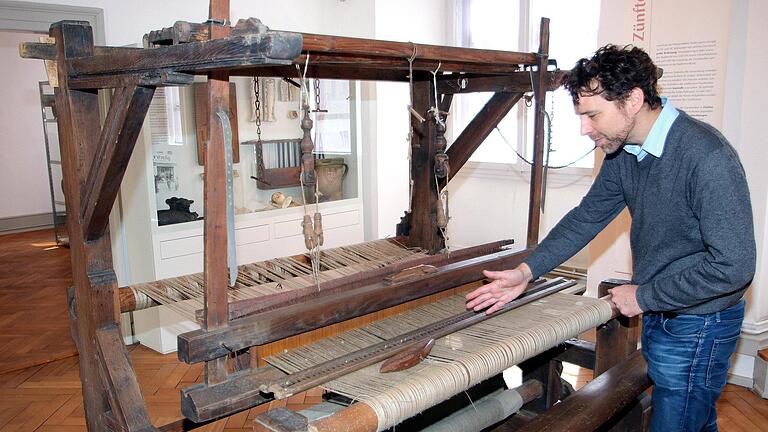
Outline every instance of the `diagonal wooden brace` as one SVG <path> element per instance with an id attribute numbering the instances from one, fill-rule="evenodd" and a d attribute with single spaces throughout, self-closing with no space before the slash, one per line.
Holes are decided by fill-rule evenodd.
<path id="1" fill-rule="evenodd" d="M 110 390 L 107 394 L 112 414 L 119 425 L 125 425 L 125 430 L 132 432 L 157 431 L 152 425 L 146 409 L 146 404 L 141 393 L 136 376 L 129 359 L 117 323 L 113 323 L 97 329 L 96 334 L 98 353 L 104 381 L 104 387 Z"/>
<path id="2" fill-rule="evenodd" d="M 108 224 L 108 219 L 136 141 L 155 90 L 155 87 L 142 87 L 134 84 L 116 89 L 109 112 L 102 128 L 97 149 L 92 160 L 86 181 L 84 185 L 80 211 L 84 229 L 84 237 L 89 241 L 102 237 Z"/>
<path id="3" fill-rule="evenodd" d="M 448 175 L 449 181 L 461 168 L 469 159 L 474 152 L 490 134 L 493 130 L 522 97 L 523 93 L 495 93 L 456 139 L 446 152 L 451 163 L 452 169 Z"/>

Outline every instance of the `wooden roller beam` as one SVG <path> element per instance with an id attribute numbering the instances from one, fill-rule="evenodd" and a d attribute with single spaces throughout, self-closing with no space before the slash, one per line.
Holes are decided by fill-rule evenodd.
<path id="1" fill-rule="evenodd" d="M 378 419 L 375 412 L 371 407 L 364 403 L 360 402 L 352 405 L 328 417 L 310 422 L 307 429 L 310 432 L 373 432 L 377 430 L 378 426 Z M 520 386 L 514 389 L 521 396 L 523 403 L 527 403 L 541 396 L 543 392 L 543 387 L 541 382 L 534 380 L 528 380 Z M 258 429 L 258 426 L 255 431 L 272 432 L 268 429 Z M 259 425 L 259 417 L 257 417 L 256 424 Z"/>
<path id="2" fill-rule="evenodd" d="M 309 424 L 308 431 L 313 432 L 359 432 L 376 431 L 378 427 L 378 419 L 374 410 L 368 405 L 361 402 L 352 405 L 328 417 L 314 421 Z"/>
<path id="3" fill-rule="evenodd" d="M 547 412 L 537 417 L 518 432 L 594 431 L 607 422 L 614 416 L 629 407 L 643 391 L 650 387 L 651 382 L 647 374 L 647 365 L 640 351 L 636 351 L 624 361 L 593 380 L 578 391 L 560 403 L 555 405 Z"/>
<path id="4" fill-rule="evenodd" d="M 137 310 L 145 309 L 153 306 L 157 306 L 158 304 L 150 298 L 147 295 L 137 291 L 130 287 L 122 287 L 118 289 L 118 296 L 121 313 L 130 312 Z"/>

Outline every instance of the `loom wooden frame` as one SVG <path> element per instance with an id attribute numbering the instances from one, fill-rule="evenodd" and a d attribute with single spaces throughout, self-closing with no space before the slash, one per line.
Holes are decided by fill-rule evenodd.
<path id="1" fill-rule="evenodd" d="M 229 0 L 211 0 L 208 23 L 191 25 L 197 31 L 188 43 L 149 49 L 94 47 L 92 30 L 87 22 L 63 21 L 51 25 L 50 33 L 56 44 L 26 43 L 20 47 L 21 56 L 56 61 L 58 80 L 55 97 L 58 112 L 74 284 L 69 295 L 71 331 L 80 355 L 80 369 L 88 430 L 96 431 L 117 430 L 138 431 L 158 430 L 151 422 L 119 330 L 118 288 L 112 262 L 108 218 L 155 89 L 160 86 L 192 84 L 194 74 L 208 74 L 209 138 L 206 148 L 204 267 L 206 286 L 203 333 L 227 332 L 236 320 L 229 320 L 226 292 L 225 168 L 223 134 L 214 113 L 229 110 L 229 74 L 257 76 L 295 76 L 294 63 L 303 64 L 306 54 L 311 56 L 307 77 L 370 80 L 408 81 L 408 58 L 413 55 L 414 109 L 425 114 L 431 105 L 448 112 L 453 94 L 488 90 L 496 93 L 447 152 L 452 165 L 450 179 L 524 93 L 533 90 L 535 108 L 534 164 L 531 174 L 527 243 L 530 249 L 538 242 L 543 164 L 543 106 L 546 92 L 558 86 L 559 72 L 548 72 L 548 19 L 542 20 L 538 53 L 505 52 L 305 34 L 301 34 L 300 51 L 286 58 L 286 49 L 269 41 L 280 36 L 280 31 L 257 40 L 251 34 L 230 35 L 234 28 L 220 24 L 229 20 Z M 415 182 L 412 211 L 404 221 L 408 244 L 438 252 L 444 244 L 436 224 L 435 156 L 443 136 L 433 121 L 413 121 L 411 174 Z M 202 423 L 264 401 L 255 396 L 236 406 L 227 406 L 229 393 L 219 391 L 239 378 L 246 384 L 270 369 L 255 369 L 249 374 L 227 372 L 227 353 L 210 348 L 200 359 L 205 359 L 205 381 L 201 389 L 209 404 L 190 415 Z M 455 86 L 456 76 L 442 76 L 437 86 L 442 99 L 435 102 L 431 72 L 438 64 L 467 78 L 469 86 Z M 115 89 L 103 128 L 99 120 L 98 89 Z M 185 421 L 163 426 L 161 430 L 186 430 L 200 425 Z M 510 256 L 503 264 L 512 266 L 523 259 L 527 251 Z M 478 280 L 482 277 L 476 265 L 462 274 Z M 337 321 L 357 315 L 359 310 L 334 317 Z M 521 67 L 532 68 L 533 89 L 529 72 L 520 72 Z M 389 298 L 397 297 L 397 291 L 390 290 Z M 238 387 L 239 396 L 248 391 Z M 428 277 L 419 282 L 427 287 Z M 380 290 L 371 295 L 383 296 Z"/>

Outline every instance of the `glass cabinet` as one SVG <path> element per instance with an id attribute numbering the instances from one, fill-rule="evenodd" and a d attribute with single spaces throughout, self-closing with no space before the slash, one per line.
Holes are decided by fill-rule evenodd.
<path id="1" fill-rule="evenodd" d="M 299 181 L 302 129 L 301 92 L 295 81 L 272 78 L 245 78 L 233 77 L 231 81 L 230 120 L 233 129 L 234 183 L 236 214 L 259 212 L 301 205 L 307 203 L 334 201 L 358 197 L 356 177 L 352 173 L 357 171 L 357 149 L 353 134 L 354 82 L 334 80 L 308 80 L 305 88 L 313 126 L 310 132 L 314 145 L 315 166 L 318 180 L 316 188 L 302 188 Z M 203 218 L 202 197 L 204 175 L 202 135 L 207 132 L 206 82 L 197 82 L 191 87 L 176 87 L 158 88 L 151 104 L 147 119 L 150 134 L 154 195 L 157 212 L 156 222 L 159 226 L 196 221 Z"/>

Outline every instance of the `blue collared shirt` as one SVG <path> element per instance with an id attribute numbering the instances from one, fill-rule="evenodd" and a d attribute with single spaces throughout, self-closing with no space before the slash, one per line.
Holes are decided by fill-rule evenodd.
<path id="1" fill-rule="evenodd" d="M 628 144 L 624 145 L 624 150 L 636 156 L 638 161 L 642 161 L 647 154 L 650 154 L 657 158 L 661 157 L 666 139 L 668 133 L 674 121 L 679 115 L 678 111 L 666 97 L 661 97 L 661 102 L 663 107 L 661 113 L 654 123 L 648 135 L 642 145 Z"/>

